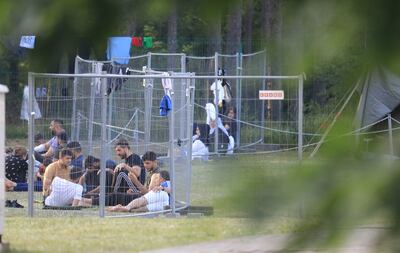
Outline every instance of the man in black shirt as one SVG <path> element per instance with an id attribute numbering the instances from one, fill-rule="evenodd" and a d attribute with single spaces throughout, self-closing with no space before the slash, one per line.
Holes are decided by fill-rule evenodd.
<path id="1" fill-rule="evenodd" d="M 130 173 L 134 174 L 141 183 L 144 184 L 146 176 L 146 172 L 142 161 L 140 157 L 136 154 L 131 151 L 128 141 L 125 139 L 119 139 L 115 146 L 115 151 L 117 156 L 118 156 L 125 161 L 117 165 L 114 171 L 116 178 L 122 172 L 127 175 Z M 123 189 L 125 193 L 130 187 Z M 119 187 L 122 188 L 124 187 Z"/>

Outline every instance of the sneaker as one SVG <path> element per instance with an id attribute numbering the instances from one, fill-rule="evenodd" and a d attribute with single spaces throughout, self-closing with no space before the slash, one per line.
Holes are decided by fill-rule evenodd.
<path id="1" fill-rule="evenodd" d="M 17 208 L 24 208 L 24 206 L 18 203 L 17 200 L 15 200 L 11 201 L 11 203 L 12 207 Z"/>
<path id="2" fill-rule="evenodd" d="M 12 207 L 12 204 L 10 200 L 6 200 L 5 205 L 5 207 Z"/>

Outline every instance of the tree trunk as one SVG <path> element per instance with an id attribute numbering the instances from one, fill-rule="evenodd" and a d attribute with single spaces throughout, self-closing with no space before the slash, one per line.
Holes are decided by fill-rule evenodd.
<path id="1" fill-rule="evenodd" d="M 251 53 L 252 51 L 252 39 L 253 27 L 253 23 L 254 9 L 253 0 L 248 0 L 247 2 L 246 0 L 246 5 L 245 24 L 246 30 L 245 28 L 244 35 L 244 39 L 245 43 L 244 50 L 245 53 Z"/>
<path id="2" fill-rule="evenodd" d="M 209 51 L 209 55 L 214 55 L 215 52 L 223 53 L 222 52 L 221 44 L 222 40 L 221 21 L 221 16 L 219 16 L 219 17 L 212 21 L 211 30 L 211 43 Z"/>
<path id="3" fill-rule="evenodd" d="M 137 36 L 136 32 L 136 28 L 137 26 L 136 22 L 133 17 L 132 19 L 129 20 L 127 26 L 127 34 L 129 34 L 131 36 Z"/>
<path id="4" fill-rule="evenodd" d="M 262 28 L 265 39 L 266 46 L 267 52 L 267 60 L 268 64 L 267 69 L 267 73 L 271 75 L 281 75 L 282 56 L 281 51 L 280 45 L 282 45 L 282 25 L 281 2 L 280 0 L 263 0 L 262 3 L 262 14 L 263 12 L 262 21 Z M 280 101 L 271 102 L 269 100 L 267 108 L 267 120 L 280 120 L 282 117 L 281 113 L 282 105 Z M 268 89 L 281 89 L 281 83 L 278 79 L 278 81 L 268 83 Z"/>
<path id="5" fill-rule="evenodd" d="M 241 52 L 241 37 L 242 29 L 241 31 L 242 20 L 241 11 L 242 1 L 240 0 L 234 3 L 229 11 L 227 23 L 226 49 L 227 50 L 225 50 L 227 54 L 234 54 L 238 52 Z"/>
<path id="6" fill-rule="evenodd" d="M 176 3 L 174 0 L 172 3 L 171 10 L 168 21 L 168 35 L 167 48 L 169 53 L 176 53 L 178 48 L 177 41 L 177 10 Z M 168 57 L 168 68 L 172 70 L 176 68 L 177 63 L 174 61 L 175 57 Z"/>

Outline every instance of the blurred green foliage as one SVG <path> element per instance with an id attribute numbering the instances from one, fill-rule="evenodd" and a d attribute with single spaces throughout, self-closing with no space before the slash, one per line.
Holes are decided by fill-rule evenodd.
<path id="1" fill-rule="evenodd" d="M 352 102 L 343 114 L 315 159 L 296 165 L 289 165 L 285 173 L 278 176 L 254 172 L 243 178 L 229 179 L 239 184 L 232 190 L 232 197 L 229 202 L 260 219 L 286 208 L 300 208 L 306 217 L 315 218 L 316 222 L 311 223 L 306 219 L 304 232 L 294 239 L 296 243 L 313 243 L 317 245 L 327 245 L 338 242 L 344 235 L 340 228 L 368 223 L 371 218 L 378 216 L 389 222 L 390 228 L 381 243 L 396 252 L 400 246 L 393 238 L 400 236 L 400 200 L 398 196 L 400 176 L 398 162 L 375 157 L 368 159 L 361 154 L 354 138 L 343 134 L 351 131 L 352 117 L 356 102 Z M 0 16 L 1 56 L 0 66 L 8 69 L 21 70 L 17 62 L 27 58 L 24 68 L 31 71 L 59 71 L 60 58 L 66 55 L 74 56 L 78 54 L 99 59 L 104 58 L 107 37 L 126 33 L 127 22 L 134 20 L 140 32 L 165 36 L 167 20 L 172 5 L 177 3 L 182 35 L 187 41 L 196 40 L 194 34 L 205 37 L 212 23 L 226 14 L 233 1 L 159 1 L 153 0 L 144 2 L 123 0 L 119 1 L 104 0 L 13 1 L 1 0 L 0 5 Z M 323 84 L 322 93 L 305 93 L 311 100 L 323 96 L 318 104 L 309 103 L 306 107 L 307 113 L 324 116 L 354 84 L 360 75 L 376 65 L 383 65 L 395 72 L 400 74 L 400 1 L 392 0 L 375 1 L 367 0 L 343 0 L 329 1 L 307 0 L 282 0 L 282 17 L 281 40 L 271 48 L 281 51 L 282 73 L 308 73 L 307 88 Z M 19 49 L 16 42 L 21 34 L 34 34 L 38 36 L 37 47 L 31 51 Z M 256 14 L 254 20 L 257 27 L 254 38 L 262 37 L 260 5 L 263 1 L 255 1 Z M 183 41 L 179 47 L 186 52 L 193 51 L 196 45 Z M 165 44 L 159 43 L 160 50 L 165 50 Z M 257 161 L 248 161 L 248 167 L 252 166 Z M 274 166 L 269 163 L 257 166 Z M 17 73 L 10 71 L 15 75 L 23 80 Z M 315 238 L 315 233 L 322 236 Z M 12 90 L 19 91 L 15 86 Z"/>

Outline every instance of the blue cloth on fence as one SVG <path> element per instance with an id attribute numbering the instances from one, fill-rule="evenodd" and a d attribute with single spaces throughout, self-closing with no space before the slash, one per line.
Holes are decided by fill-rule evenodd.
<path id="1" fill-rule="evenodd" d="M 117 63 L 120 64 L 128 64 L 129 62 L 131 43 L 132 40 L 131 37 L 110 37 L 108 40 L 107 54 L 107 58 L 108 60 L 112 60 Z"/>
<path id="2" fill-rule="evenodd" d="M 172 109 L 172 102 L 169 96 L 168 95 L 164 95 L 160 103 L 160 116 L 167 116 L 169 111 Z"/>

